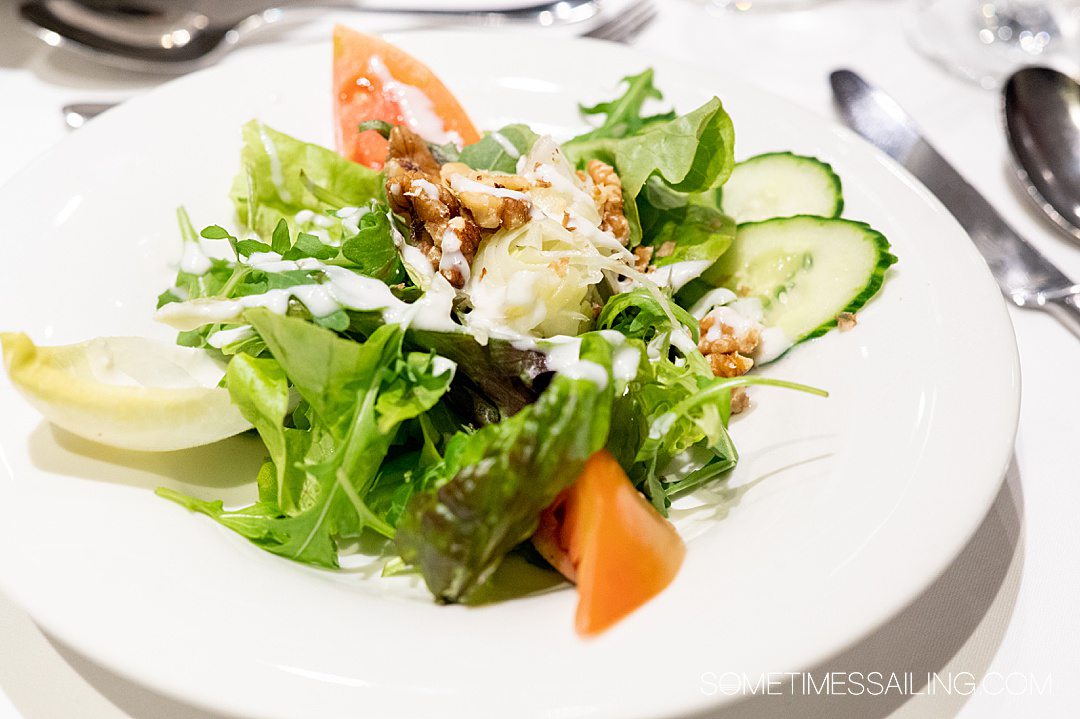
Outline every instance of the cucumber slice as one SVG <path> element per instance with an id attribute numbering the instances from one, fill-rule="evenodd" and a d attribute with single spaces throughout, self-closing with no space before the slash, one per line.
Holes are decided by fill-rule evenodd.
<path id="1" fill-rule="evenodd" d="M 897 261 L 885 237 L 865 223 L 803 215 L 740 225 L 733 245 L 708 272 L 707 279 L 740 295 L 760 298 L 766 328 L 778 328 L 791 345 L 819 336 L 836 326 L 838 314 L 858 311 L 881 287 L 887 268 Z M 768 352 L 770 360 L 786 351 Z"/>
<path id="2" fill-rule="evenodd" d="M 839 217 L 844 207 L 840 179 L 828 164 L 813 157 L 796 155 L 788 151 L 758 155 L 738 163 L 721 191 L 721 210 L 739 223 L 760 221 L 772 218 L 800 215 L 813 215 L 830 218 Z"/>

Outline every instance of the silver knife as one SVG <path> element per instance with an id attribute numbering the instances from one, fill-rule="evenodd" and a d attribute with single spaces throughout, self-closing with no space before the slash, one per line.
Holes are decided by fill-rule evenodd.
<path id="1" fill-rule="evenodd" d="M 912 120 L 893 99 L 850 70 L 837 70 L 830 75 L 834 98 L 844 122 L 863 137 L 896 160 L 923 183 L 959 221 L 983 256 L 1006 298 L 1018 306 L 1048 311 L 1080 338 L 1080 288 L 1009 226 L 988 201 L 973 187 L 923 138 Z"/>

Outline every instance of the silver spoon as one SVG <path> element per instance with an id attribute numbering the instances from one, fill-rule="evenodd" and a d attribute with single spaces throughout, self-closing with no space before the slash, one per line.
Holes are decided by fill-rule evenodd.
<path id="1" fill-rule="evenodd" d="M 536 6 L 513 10 L 489 12 L 428 10 L 409 13 L 386 8 L 364 7 L 362 0 L 245 0 L 217 3 L 214 10 L 199 11 L 189 7 L 122 0 L 102 6 L 92 6 L 77 0 L 27 0 L 20 5 L 20 15 L 44 41 L 51 45 L 68 47 L 111 65 L 147 72 L 183 73 L 212 64 L 254 33 L 287 20 L 332 9 L 401 17 L 408 28 L 459 26 L 472 27 L 535 26 L 550 27 L 586 22 L 599 16 L 601 0 L 539 0 Z"/>
<path id="2" fill-rule="evenodd" d="M 1080 241 L 1080 85 L 1068 76 L 1050 68 L 1030 67 L 1019 70 L 1010 77 L 1003 90 L 1005 126 L 1010 147 L 1017 164 L 1017 173 L 1032 199 L 1056 224 L 1076 241 Z"/>

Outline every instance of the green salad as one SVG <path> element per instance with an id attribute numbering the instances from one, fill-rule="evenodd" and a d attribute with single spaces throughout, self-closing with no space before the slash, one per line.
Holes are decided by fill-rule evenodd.
<path id="1" fill-rule="evenodd" d="M 385 554 L 387 573 L 417 571 L 438 601 L 457 602 L 476 597 L 508 554 L 526 551 L 546 509 L 574 482 L 591 456 L 605 449 L 656 513 L 665 518 L 673 500 L 727 477 L 739 459 L 728 421 L 749 402 L 745 387 L 765 384 L 823 395 L 824 391 L 754 374 L 750 369 L 773 361 L 799 343 L 855 321 L 855 314 L 879 289 L 893 258 L 884 236 L 862 223 L 842 218 L 841 181 L 826 162 L 783 151 L 736 161 L 733 123 L 717 97 L 686 113 L 645 111 L 663 98 L 648 71 L 626 78 L 622 95 L 581 109 L 586 132 L 560 141 L 517 123 L 489 132 L 472 145 L 428 142 L 410 126 L 372 120 L 359 129 L 384 137 L 388 159 L 376 170 L 252 120 L 242 128 L 240 167 L 229 193 L 237 215 L 197 230 L 187 212 L 177 211 L 184 249 L 175 283 L 160 295 L 155 316 L 178 331 L 177 344 L 226 369 L 219 382 L 195 389 L 172 385 L 136 396 L 111 386 L 75 400 L 56 387 L 63 372 L 79 374 L 77 382 L 108 383 L 79 364 L 96 351 L 123 365 L 122 342 L 39 349 L 22 335 L 3 336 L 8 370 L 15 382 L 53 421 L 105 442 L 161 421 L 176 441 L 133 441 L 136 449 L 167 449 L 204 443 L 253 427 L 267 449 L 247 506 L 227 507 L 208 493 L 195 497 L 162 487 L 161 496 L 210 517 L 264 550 L 306 564 L 336 569 L 345 551 Z"/>

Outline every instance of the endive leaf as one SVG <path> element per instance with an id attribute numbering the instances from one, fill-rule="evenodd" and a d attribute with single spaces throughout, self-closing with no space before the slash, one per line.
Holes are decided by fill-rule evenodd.
<path id="1" fill-rule="evenodd" d="M 224 370 L 202 351 L 161 344 L 144 338 L 128 337 L 99 338 L 74 345 L 38 347 L 24 333 L 0 333 L 5 366 L 14 385 L 41 414 L 54 424 L 81 437 L 117 448 L 146 451 L 170 451 L 208 444 L 239 433 L 251 427 L 231 401 L 227 390 L 217 386 Z"/>

